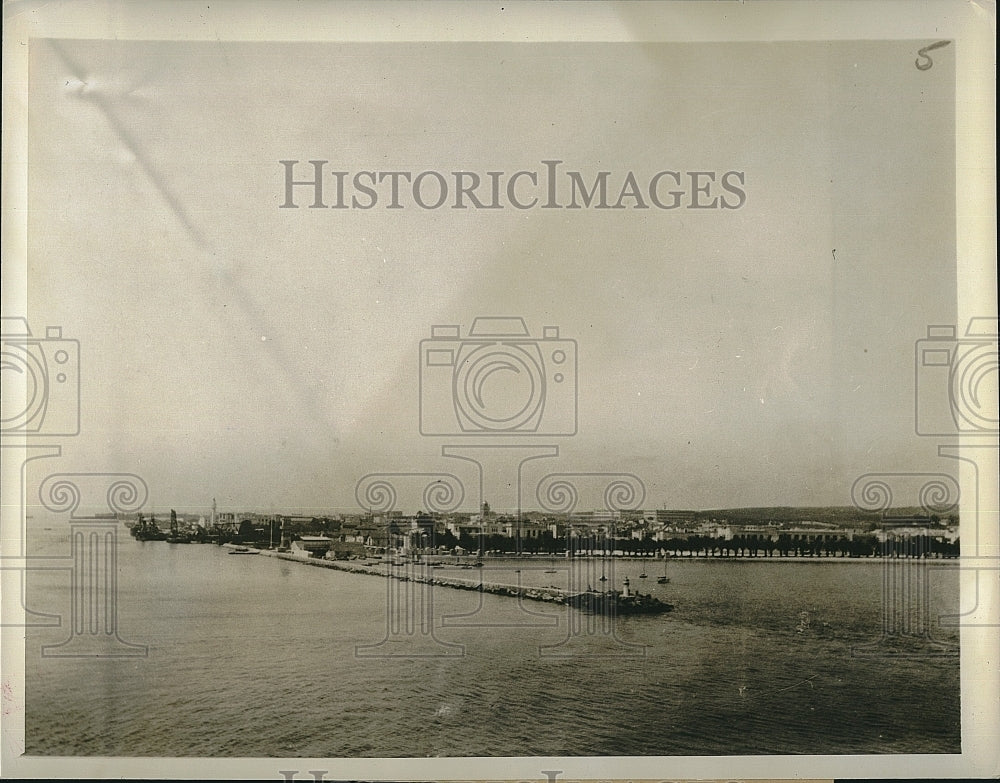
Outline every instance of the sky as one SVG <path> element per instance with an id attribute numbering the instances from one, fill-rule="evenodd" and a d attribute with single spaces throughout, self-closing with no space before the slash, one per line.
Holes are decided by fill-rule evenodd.
<path id="1" fill-rule="evenodd" d="M 932 70 L 917 70 L 911 42 L 656 44 L 339 44 L 132 42 L 32 39 L 30 52 L 28 318 L 36 334 L 52 324 L 80 343 L 81 435 L 65 440 L 58 470 L 135 472 L 149 484 L 153 507 L 248 509 L 358 510 L 356 483 L 367 474 L 453 472 L 466 488 L 462 508 L 475 508 L 480 495 L 474 463 L 444 456 L 441 448 L 463 444 L 499 446 L 483 458 L 483 492 L 494 507 L 535 505 L 537 481 L 549 473 L 630 474 L 642 480 L 644 508 L 716 508 L 773 505 L 849 505 L 853 480 L 866 472 L 945 471 L 931 441 L 914 435 L 914 346 L 930 325 L 955 323 L 954 71 L 951 48 L 938 49 Z M 661 170 L 743 172 L 746 203 L 737 210 L 622 210 L 284 209 L 284 160 L 316 160 L 342 171 L 540 171 L 551 158 L 591 179 L 601 170 L 647 178 Z M 523 316 L 532 339 L 553 325 L 576 349 L 575 435 L 478 438 L 421 434 L 420 405 L 455 394 L 448 372 L 426 375 L 419 346 L 437 324 L 460 325 L 463 339 L 476 316 Z M 422 477 L 396 477 L 403 511 L 421 508 Z M 531 461 L 519 477 L 513 446 L 558 446 L 558 456 Z M 548 366 L 543 414 L 553 423 L 574 395 L 558 397 Z M 581 478 L 580 510 L 601 505 L 601 478 Z"/>

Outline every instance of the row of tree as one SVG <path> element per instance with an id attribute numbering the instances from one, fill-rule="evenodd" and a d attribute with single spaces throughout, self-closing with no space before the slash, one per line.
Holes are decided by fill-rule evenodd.
<path id="1" fill-rule="evenodd" d="M 884 556 L 950 558 L 959 556 L 959 541 L 949 542 L 943 539 L 929 536 L 904 537 L 881 542 L 873 535 L 840 536 L 814 540 L 793 539 L 790 534 L 780 534 L 776 540 L 763 536 L 737 536 L 730 539 L 707 536 L 676 537 L 664 540 L 621 538 L 612 539 L 592 538 L 556 539 L 549 531 L 532 538 L 500 535 L 476 536 L 464 534 L 458 538 L 447 532 L 433 535 L 433 546 L 452 548 L 457 545 L 469 551 L 496 551 L 506 554 L 539 554 L 562 555 L 569 549 L 575 555 L 598 555 L 612 551 L 635 557 L 661 557 L 668 554 L 677 557 L 880 557 Z"/>

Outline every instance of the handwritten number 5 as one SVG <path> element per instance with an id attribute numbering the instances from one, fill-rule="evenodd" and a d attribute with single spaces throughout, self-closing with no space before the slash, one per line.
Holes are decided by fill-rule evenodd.
<path id="1" fill-rule="evenodd" d="M 923 48 L 918 51 L 918 57 L 915 61 L 916 68 L 922 71 L 929 70 L 933 65 L 933 61 L 927 53 L 930 51 L 949 45 L 950 41 L 945 40 L 938 41 Z"/>

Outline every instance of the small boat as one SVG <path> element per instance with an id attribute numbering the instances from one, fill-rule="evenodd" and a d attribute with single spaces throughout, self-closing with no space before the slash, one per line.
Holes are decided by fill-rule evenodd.
<path id="1" fill-rule="evenodd" d="M 666 584 L 670 582 L 670 578 L 666 575 L 667 565 L 666 557 L 664 557 L 664 572 L 663 576 L 657 577 L 657 584 Z"/>
<path id="2" fill-rule="evenodd" d="M 259 554 L 259 550 L 252 550 L 246 547 L 240 547 L 232 548 L 228 554 L 233 555 L 255 555 Z"/>
<path id="3" fill-rule="evenodd" d="M 568 596 L 564 601 L 570 606 L 591 614 L 612 615 L 622 616 L 640 614 L 656 614 L 669 612 L 673 610 L 674 606 L 648 595 L 625 594 L 621 591 L 610 590 L 602 592 L 589 591 Z"/>
<path id="4" fill-rule="evenodd" d="M 646 575 L 645 570 L 643 570 L 643 571 L 639 576 L 640 579 L 646 579 L 647 577 L 647 573 Z"/>

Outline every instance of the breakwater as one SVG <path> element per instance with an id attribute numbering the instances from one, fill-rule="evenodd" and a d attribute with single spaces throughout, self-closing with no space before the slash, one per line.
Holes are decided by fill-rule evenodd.
<path id="1" fill-rule="evenodd" d="M 482 578 L 482 570 L 478 579 L 464 579 L 460 577 L 437 575 L 430 572 L 433 567 L 448 567 L 440 564 L 436 566 L 423 562 L 407 562 L 394 565 L 388 561 L 375 564 L 307 557 L 269 550 L 251 550 L 247 552 L 244 548 L 228 546 L 235 552 L 246 554 L 254 552 L 266 556 L 307 565 L 398 580 L 535 601 L 566 605 L 590 613 L 627 615 L 636 614 L 654 614 L 671 611 L 673 606 L 651 595 L 628 589 L 629 579 L 624 580 L 625 591 L 610 589 L 599 591 L 589 587 L 585 590 L 570 591 L 553 585 L 545 586 L 500 583 Z"/>
<path id="2" fill-rule="evenodd" d="M 387 563 L 371 565 L 355 561 L 340 561 L 317 558 L 307 558 L 271 550 L 259 550 L 259 554 L 301 564 L 358 574 L 362 574 L 464 590 L 472 590 L 499 595 L 559 604 L 565 604 L 574 593 L 554 586 L 542 587 L 507 584 L 480 579 L 465 579 L 458 577 L 426 574 L 427 565 L 408 563 L 397 569 Z M 234 545 L 226 544 L 228 548 L 235 549 Z"/>

